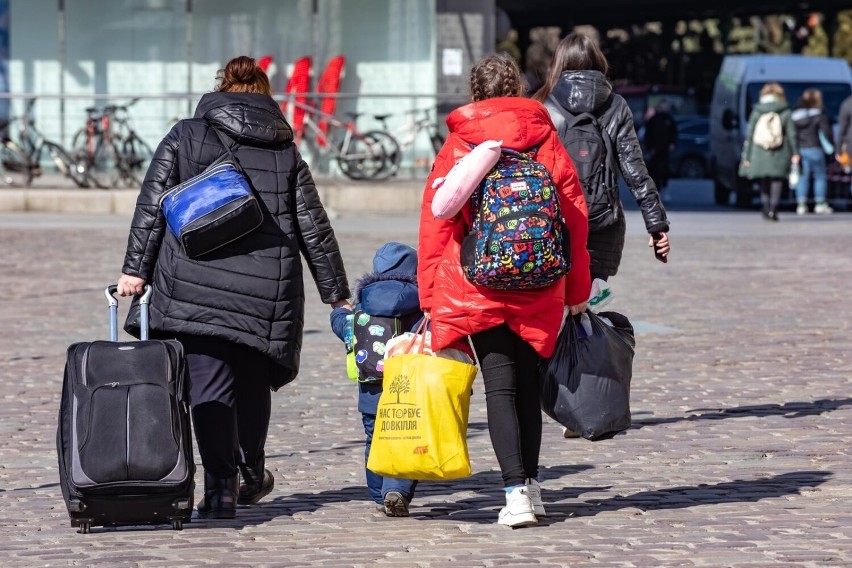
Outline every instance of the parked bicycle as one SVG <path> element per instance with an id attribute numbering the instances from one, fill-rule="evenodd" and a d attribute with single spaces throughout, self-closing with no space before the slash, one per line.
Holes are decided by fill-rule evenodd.
<path id="1" fill-rule="evenodd" d="M 390 156 L 392 152 L 399 152 L 399 146 L 395 139 L 386 132 L 377 131 L 361 132 L 356 128 L 354 120 L 344 121 L 337 117 L 293 100 L 288 100 L 289 103 L 306 110 L 303 138 L 319 152 L 332 155 L 344 175 L 354 180 L 382 180 L 392 175 Z"/>
<path id="2" fill-rule="evenodd" d="M 12 119 L 3 126 L 2 143 L 0 147 L 0 181 L 7 186 L 18 187 L 29 187 L 34 178 L 43 175 L 41 164 L 43 155 L 46 150 L 58 171 L 71 179 L 81 188 L 89 187 L 89 177 L 85 164 L 75 158 L 58 143 L 47 139 L 40 130 L 36 128 L 32 111 L 37 98 L 30 98 L 26 104 L 24 114 L 20 117 Z"/>
<path id="3" fill-rule="evenodd" d="M 404 154 L 414 148 L 420 133 L 425 131 L 430 141 L 431 155 L 421 164 L 428 167 L 443 146 L 445 139 L 439 132 L 437 123 L 430 119 L 430 109 L 413 109 L 403 113 L 406 117 L 405 123 L 393 131 L 388 128 L 387 121 L 393 114 L 372 115 L 382 125 L 381 130 L 386 132 L 398 142 L 399 152 L 389 153 L 391 164 L 391 175 L 395 175 L 398 171 Z M 415 159 L 415 166 L 418 165 Z"/>
<path id="4" fill-rule="evenodd" d="M 138 186 L 141 182 L 148 164 L 153 155 L 150 146 L 144 142 L 132 126 L 128 109 L 140 100 L 136 98 L 123 105 L 109 105 L 102 108 L 90 107 L 85 110 L 88 114 L 85 126 L 74 135 L 72 146 L 86 164 L 90 175 L 96 185 L 101 188 L 115 187 L 122 181 L 130 187 Z"/>

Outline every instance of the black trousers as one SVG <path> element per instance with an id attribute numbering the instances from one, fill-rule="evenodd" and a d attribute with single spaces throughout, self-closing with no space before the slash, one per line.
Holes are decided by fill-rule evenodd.
<path id="1" fill-rule="evenodd" d="M 538 387 L 538 355 L 530 345 L 510 330 L 506 323 L 475 334 L 471 336 L 484 381 L 489 432 L 492 443 L 506 487 L 524 484 L 526 478 L 537 478 L 542 432 L 542 420 Z"/>
<path id="2" fill-rule="evenodd" d="M 179 339 L 186 350 L 190 384 L 190 400 L 194 430 L 200 456 L 205 471 L 218 478 L 227 478 L 237 473 L 239 464 L 253 465 L 263 457 L 271 411 L 270 378 L 275 366 L 266 356 L 249 348 L 210 338 L 181 335 Z"/>

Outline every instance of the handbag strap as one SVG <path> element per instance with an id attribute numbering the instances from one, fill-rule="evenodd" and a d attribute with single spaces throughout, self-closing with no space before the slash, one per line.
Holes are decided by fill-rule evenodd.
<path id="1" fill-rule="evenodd" d="M 228 139 L 213 123 L 207 121 L 210 129 L 214 131 L 225 150 L 229 158 L 234 164 L 237 169 L 242 173 L 245 174 L 243 169 L 232 149 L 233 141 Z"/>
<path id="2" fill-rule="evenodd" d="M 421 339 L 420 344 L 420 349 L 415 353 L 422 353 L 424 348 L 427 328 L 429 322 L 430 316 L 425 314 L 415 331 L 411 339 L 406 346 L 404 351 L 405 355 L 411 353 L 412 348 L 419 337 Z"/>

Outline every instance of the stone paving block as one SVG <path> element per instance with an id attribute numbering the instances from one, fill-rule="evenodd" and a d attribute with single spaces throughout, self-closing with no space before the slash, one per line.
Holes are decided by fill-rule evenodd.
<path id="1" fill-rule="evenodd" d="M 848 348 L 852 298 L 842 293 L 852 276 L 849 216 L 790 218 L 773 227 L 760 223 L 757 215 L 677 213 L 672 263 L 662 268 L 648 256 L 638 218 L 631 212 L 624 264 L 612 283 L 617 295 L 612 306 L 632 319 L 675 331 L 638 334 L 633 386 L 634 427 L 608 441 L 564 440 L 557 424 L 545 418 L 541 465 L 545 502 L 551 515 L 537 527 L 513 531 L 495 525 L 503 499 L 499 473 L 488 438 L 481 379 L 474 384 L 468 441 L 475 475 L 463 480 L 421 483 L 408 519 L 390 519 L 371 511 L 363 480 L 363 435 L 354 386 L 344 378 L 342 344 L 328 331 L 328 313 L 308 280 L 302 376 L 274 396 L 268 449 L 276 490 L 255 508 L 241 508 L 235 522 L 193 521 L 180 533 L 166 528 L 97 529 L 93 535 L 78 535 L 69 525 L 57 484 L 54 438 L 65 348 L 72 342 L 105 336 L 106 311 L 101 288 L 118 276 L 129 219 L 125 217 L 0 216 L 0 494 L 3 566 L 62 564 L 149 566 L 221 565 L 223 547 L 235 566 L 530 566 L 852 566 L 852 474 L 848 468 L 852 430 L 852 354 Z M 388 239 L 416 244 L 416 218 L 383 217 L 360 219 L 341 216 L 334 221 L 351 281 L 368 270 L 373 251 Z"/>

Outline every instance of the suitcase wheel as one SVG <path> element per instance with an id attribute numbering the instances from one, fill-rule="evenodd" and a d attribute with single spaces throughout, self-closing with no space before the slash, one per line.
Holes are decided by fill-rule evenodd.
<path id="1" fill-rule="evenodd" d="M 90 532 L 91 527 L 91 523 L 87 521 L 81 521 L 79 524 L 79 528 L 78 533 L 81 534 L 89 534 Z"/>
<path id="2" fill-rule="evenodd" d="M 182 530 L 183 528 L 183 521 L 181 520 L 172 520 L 171 525 L 174 530 Z"/>

